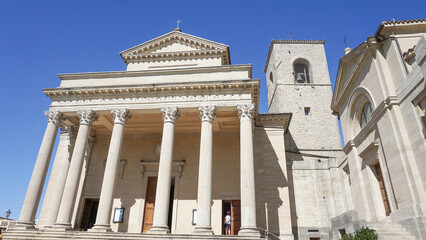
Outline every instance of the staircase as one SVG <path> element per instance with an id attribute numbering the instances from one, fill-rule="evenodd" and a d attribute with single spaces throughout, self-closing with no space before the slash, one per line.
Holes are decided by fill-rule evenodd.
<path id="1" fill-rule="evenodd" d="M 389 221 L 381 221 L 379 222 L 367 222 L 367 226 L 368 228 L 376 230 L 376 232 L 380 240 L 414 240 L 417 239 L 413 236 L 404 228 L 400 225 L 396 223 L 393 223 Z"/>
<path id="2" fill-rule="evenodd" d="M 136 233 L 125 233 L 109 232 L 105 233 L 76 231 L 72 231 L 60 232 L 56 231 L 36 230 L 27 231 L 17 230 L 10 230 L 3 233 L 3 240 L 15 239 L 22 240 L 41 240 L 74 239 L 97 240 L 149 240 L 182 240 L 189 239 L 187 240 L 200 239 L 202 240 L 207 239 L 214 240 L 212 239 L 227 240 L 258 240 L 263 239 L 258 237 L 235 236 L 213 235 L 205 235 L 183 234 L 177 234 L 159 235 Z"/>

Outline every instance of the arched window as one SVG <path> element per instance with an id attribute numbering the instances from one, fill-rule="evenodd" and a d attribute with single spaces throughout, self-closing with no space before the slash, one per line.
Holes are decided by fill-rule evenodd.
<path id="1" fill-rule="evenodd" d="M 299 83 L 310 83 L 309 66 L 309 62 L 304 59 L 299 59 L 294 62 L 293 66 L 295 81 Z"/>
<path id="2" fill-rule="evenodd" d="M 273 81 L 273 73 L 271 71 L 270 74 L 269 78 L 272 83 Z"/>
<path id="3" fill-rule="evenodd" d="M 362 128 L 370 121 L 371 117 L 372 110 L 371 107 L 370 102 L 368 102 L 364 104 L 361 114 L 361 128 Z"/>

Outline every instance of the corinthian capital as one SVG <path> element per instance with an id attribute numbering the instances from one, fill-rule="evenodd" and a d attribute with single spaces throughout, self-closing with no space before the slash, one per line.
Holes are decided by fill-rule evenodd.
<path id="1" fill-rule="evenodd" d="M 212 106 L 201 106 L 197 109 L 200 111 L 200 117 L 202 122 L 207 121 L 212 122 L 216 114 L 215 111 L 215 107 L 214 105 Z"/>
<path id="2" fill-rule="evenodd" d="M 50 111 L 46 113 L 46 116 L 48 116 L 48 123 L 53 123 L 54 125 L 59 126 L 65 118 L 63 114 L 61 112 L 57 111 Z"/>
<path id="3" fill-rule="evenodd" d="M 80 125 L 86 125 L 90 126 L 93 122 L 94 121 L 98 119 L 98 115 L 92 110 L 78 110 L 77 113 L 79 115 L 80 119 Z"/>
<path id="4" fill-rule="evenodd" d="M 180 116 L 180 112 L 179 112 L 177 107 L 163 107 L 162 106 L 161 111 L 163 115 L 163 118 L 164 122 L 170 122 L 174 123 L 179 116 Z"/>
<path id="5" fill-rule="evenodd" d="M 240 121 L 248 119 L 249 120 L 251 120 L 253 118 L 254 112 L 254 104 L 249 104 L 247 105 L 243 105 L 237 106 L 238 113 L 240 120 Z"/>
<path id="6" fill-rule="evenodd" d="M 128 121 L 127 120 L 131 118 L 132 115 L 131 114 L 127 109 L 115 109 L 111 110 L 112 115 L 113 113 L 114 119 L 114 124 L 116 123 L 125 125 L 124 124 Z"/>

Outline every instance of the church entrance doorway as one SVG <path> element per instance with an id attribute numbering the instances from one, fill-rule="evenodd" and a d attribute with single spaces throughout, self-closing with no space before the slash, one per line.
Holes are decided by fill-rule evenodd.
<path id="1" fill-rule="evenodd" d="M 83 212 L 80 225 L 80 229 L 86 231 L 92 228 L 96 221 L 97 209 L 98 209 L 99 199 L 94 199 L 87 198 L 85 201 L 84 205 Z"/>
<path id="2" fill-rule="evenodd" d="M 155 202 L 156 191 L 157 181 L 157 177 L 148 177 L 148 181 L 146 191 L 145 205 L 144 212 L 144 218 L 143 223 L 142 232 L 145 233 L 150 229 L 153 223 L 154 212 Z"/>
<path id="3" fill-rule="evenodd" d="M 153 224 L 154 212 L 155 206 L 155 202 L 157 183 L 157 177 L 148 177 L 148 181 L 147 183 L 145 203 L 143 223 L 142 230 L 143 233 L 145 233 L 150 230 L 150 229 Z M 171 181 L 170 196 L 169 203 L 168 222 L 168 226 L 171 231 L 172 220 L 173 206 L 173 205 L 175 185 L 174 177 Z"/>
<path id="4" fill-rule="evenodd" d="M 240 200 L 223 200 L 222 203 L 222 235 L 225 235 L 224 219 L 227 211 L 230 211 L 232 220 L 231 223 L 231 235 L 238 235 L 241 225 L 241 215 L 240 204 Z"/>
<path id="5" fill-rule="evenodd" d="M 379 163 L 378 163 L 374 166 L 376 171 L 377 176 L 377 180 L 380 188 L 380 191 L 385 211 L 386 216 L 389 216 L 391 211 L 390 209 L 390 205 L 387 196 L 387 194 L 383 177 Z"/>

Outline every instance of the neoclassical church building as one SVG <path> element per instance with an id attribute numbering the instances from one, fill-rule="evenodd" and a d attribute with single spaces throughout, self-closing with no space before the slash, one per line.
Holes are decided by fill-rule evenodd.
<path id="1" fill-rule="evenodd" d="M 387 34 L 391 28 L 385 24 L 376 36 L 342 58 L 333 97 L 323 40 L 272 40 L 265 67 L 268 107 L 268 113 L 258 113 L 260 80 L 252 78 L 252 65 L 231 65 L 229 46 L 184 33 L 178 29 L 119 53 L 127 66 L 127 71 L 61 74 L 58 88 L 42 89 L 52 102 L 47 113 L 47 125 L 17 226 L 6 233 L 4 239 L 262 239 L 299 239 L 303 240 L 336 239 L 363 226 L 374 227 L 382 239 L 422 239 L 424 228 L 424 182 L 424 155 L 424 79 L 425 36 L 400 43 L 407 51 L 404 75 L 393 65 L 379 75 L 393 83 L 411 78 L 418 82 L 404 84 L 417 87 L 415 92 L 394 87 L 382 88 L 383 84 L 357 73 L 372 73 L 365 67 L 373 64 L 375 70 L 396 54 L 397 45 Z M 404 123 L 408 130 L 400 130 L 397 135 L 383 138 L 382 127 L 386 133 L 396 130 L 403 111 L 393 111 L 397 97 L 379 97 L 363 94 L 369 92 L 377 94 L 390 90 L 402 93 L 400 102 L 416 103 L 412 111 L 423 111 L 416 124 Z M 231 217 L 231 236 L 225 236 L 224 218 L 229 210 Z M 379 195 L 383 185 L 392 197 L 387 207 Z M 346 147 L 342 147 L 336 114 L 341 118 Z M 44 186 L 51 158 L 53 162 L 48 184 Z M 423 126 L 423 135 L 416 134 L 415 126 Z M 59 138 L 56 155 L 51 155 L 57 138 Z M 360 121 L 360 127 L 347 127 L 355 121 Z M 386 120 L 377 122 L 386 112 L 390 115 Z M 379 171 L 385 181 L 382 185 L 378 179 Z M 395 139 L 400 148 L 395 149 L 391 139 Z M 389 159 L 389 165 L 384 171 L 384 159 Z M 41 209 L 37 223 L 35 219 L 40 203 Z M 40 197 L 45 187 L 46 192 L 42 202 Z M 371 109 L 363 111 L 368 101 Z M 387 61 L 397 65 L 399 59 Z M 374 90 L 367 90 L 370 81 Z M 400 151 L 399 158 L 391 151 Z M 354 102 L 358 110 L 351 110 Z M 405 174 L 397 173 L 402 168 Z M 388 53 L 378 46 L 387 48 Z"/>

